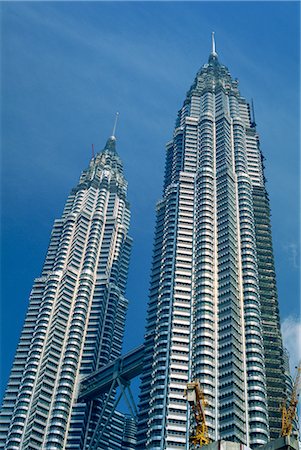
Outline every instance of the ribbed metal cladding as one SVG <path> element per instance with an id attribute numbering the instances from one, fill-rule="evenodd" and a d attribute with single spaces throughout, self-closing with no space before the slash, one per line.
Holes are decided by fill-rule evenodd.
<path id="1" fill-rule="evenodd" d="M 208 427 L 211 435 L 215 435 L 216 423 L 216 402 L 215 398 L 217 375 L 217 352 L 216 345 L 218 316 L 217 312 L 216 291 L 217 279 L 215 251 L 215 228 L 214 224 L 215 208 L 214 193 L 215 187 L 213 167 L 213 137 L 205 143 L 205 149 L 201 157 L 203 168 L 198 174 L 196 182 L 197 195 L 196 202 L 196 232 L 195 249 L 196 253 L 195 272 L 195 290 L 193 336 L 193 374 L 201 380 L 203 389 L 208 402 L 207 417 Z M 208 137 L 213 125 L 212 120 L 204 119 L 201 123 L 200 137 L 203 142 L 204 130 Z"/>
<path id="2" fill-rule="evenodd" d="M 132 241 L 128 234 L 130 215 L 129 207 L 126 197 L 127 184 L 123 175 L 122 163 L 115 149 L 115 137 L 111 137 L 103 150 L 92 159 L 87 170 L 82 173 L 79 183 L 72 191 L 68 197 L 62 217 L 55 221 L 41 277 L 35 280 L 30 298 L 28 312 L 1 411 L 1 449 L 80 449 L 89 448 L 89 443 L 102 409 L 103 398 L 86 404 L 76 403 L 79 379 L 120 355 L 128 301 L 124 296 Z M 108 441 L 112 449 L 120 449 L 122 436 L 118 436 L 115 429 L 120 421 L 120 430 L 124 424 L 115 415 L 104 438 L 108 440 L 99 444 L 106 449 Z"/>
<path id="3" fill-rule="evenodd" d="M 261 306 L 263 329 L 263 338 L 265 358 L 265 367 L 267 387 L 270 434 L 272 439 L 276 439 L 279 436 L 281 428 L 281 412 L 279 406 L 287 396 L 285 366 L 280 326 L 276 282 L 273 254 L 271 234 L 270 211 L 268 195 L 264 186 L 254 188 L 253 193 L 254 212 L 256 232 L 257 250 L 257 254 L 259 277 L 260 300 Z"/>
<path id="4" fill-rule="evenodd" d="M 122 450 L 135 450 L 136 446 L 136 435 L 137 429 L 135 419 L 132 417 L 125 416 L 124 421 L 124 428 L 122 444 Z"/>
<path id="5" fill-rule="evenodd" d="M 280 332 L 268 206 L 259 140 L 248 102 L 240 94 L 237 81 L 232 78 L 227 68 L 220 63 L 215 50 L 198 73 L 179 112 L 172 140 L 166 145 L 166 160 L 163 199 L 159 202 L 146 337 L 146 366 L 142 377 L 138 426 L 138 449 L 188 449 L 190 413 L 181 395 L 188 379 L 199 378 L 208 403 L 206 414 L 209 431 L 212 440 L 223 439 L 235 441 L 253 447 L 264 444 L 280 430 L 279 416 L 275 409 L 281 398 L 275 384 L 276 377 L 280 389 L 285 392 L 281 337 Z"/>

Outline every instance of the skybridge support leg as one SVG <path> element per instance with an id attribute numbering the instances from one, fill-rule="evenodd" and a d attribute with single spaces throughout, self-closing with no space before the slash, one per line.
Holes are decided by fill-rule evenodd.
<path id="1" fill-rule="evenodd" d="M 98 450 L 98 445 L 118 405 L 123 395 L 124 396 L 126 403 L 133 418 L 136 422 L 137 414 L 137 409 L 130 387 L 130 382 L 124 380 L 120 377 L 116 376 L 112 383 L 102 410 L 101 414 L 99 418 L 89 446 L 89 450 Z M 116 399 L 109 415 L 105 422 L 106 423 L 102 423 L 106 409 L 108 405 L 111 395 L 114 389 L 118 386 L 120 387 L 121 391 Z"/>

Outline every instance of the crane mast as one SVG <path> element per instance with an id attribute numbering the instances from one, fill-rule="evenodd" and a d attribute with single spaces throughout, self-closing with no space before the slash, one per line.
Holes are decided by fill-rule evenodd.
<path id="1" fill-rule="evenodd" d="M 187 386 L 184 392 L 184 396 L 189 404 L 194 415 L 195 425 L 194 431 L 190 435 L 189 440 L 192 445 L 196 448 L 209 444 L 210 440 L 208 432 L 208 428 L 206 423 L 205 410 L 207 403 L 205 399 L 203 391 L 200 384 L 199 380 L 195 380 L 186 384 Z"/>
<path id="2" fill-rule="evenodd" d="M 299 396 L 300 395 L 301 381 L 301 361 L 297 368 L 297 374 L 295 379 L 291 396 L 288 406 L 285 400 L 281 406 L 282 418 L 282 423 L 281 436 L 290 436 L 292 432 L 293 426 L 293 421 L 296 415 Z"/>

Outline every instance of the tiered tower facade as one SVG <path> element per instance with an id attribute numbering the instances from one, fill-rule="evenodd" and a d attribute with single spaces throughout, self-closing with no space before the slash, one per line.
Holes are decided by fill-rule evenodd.
<path id="1" fill-rule="evenodd" d="M 34 281 L 25 322 L 1 410 L 1 435 L 0 448 L 11 449 L 88 449 L 101 411 L 102 399 L 85 404 L 76 403 L 78 386 L 80 379 L 120 355 L 128 302 L 124 295 L 132 240 L 129 236 L 130 212 L 126 197 L 127 183 L 123 175 L 122 163 L 116 152 L 116 140 L 113 135 L 108 140 L 104 149 L 92 159 L 87 170 L 82 173 L 78 185 L 70 192 L 62 217 L 55 221 L 46 258 L 41 276 Z M 114 449 L 114 430 L 107 429 L 106 434 L 107 443 Z"/>
<path id="2" fill-rule="evenodd" d="M 199 379 L 208 403 L 206 414 L 210 437 L 214 440 L 222 439 L 239 442 L 252 447 L 265 444 L 272 437 L 279 436 L 281 425 L 279 406 L 285 392 L 285 379 L 271 236 L 269 201 L 265 186 L 263 160 L 254 118 L 249 104 L 238 91 L 238 81 L 232 78 L 227 68 L 219 61 L 213 36 L 211 53 L 208 61 L 197 74 L 177 118 L 172 140 L 166 145 L 166 164 L 163 197 L 158 204 L 148 316 L 145 340 L 146 349 L 145 366 L 141 381 L 140 408 L 138 427 L 138 449 L 189 449 L 190 412 L 182 395 L 188 380 Z"/>

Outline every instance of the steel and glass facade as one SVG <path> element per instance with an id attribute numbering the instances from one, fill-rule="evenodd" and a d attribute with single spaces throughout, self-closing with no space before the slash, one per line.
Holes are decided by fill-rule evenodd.
<path id="1" fill-rule="evenodd" d="M 279 436 L 281 425 L 279 406 L 285 391 L 285 379 L 271 236 L 269 201 L 265 186 L 263 159 L 256 127 L 249 103 L 239 93 L 237 80 L 232 78 L 228 70 L 219 60 L 214 44 L 208 62 L 199 71 L 178 114 L 172 139 L 166 145 L 166 162 L 163 197 L 158 204 L 147 324 L 145 339 L 146 353 L 144 370 L 141 381 L 137 448 L 157 450 L 170 449 L 189 449 L 190 414 L 183 393 L 187 380 L 200 379 L 208 404 L 206 414 L 210 436 L 213 440 L 222 439 L 239 442 L 252 447 L 265 444 L 272 437 Z"/>
<path id="2" fill-rule="evenodd" d="M 127 197 L 127 183 L 123 174 L 122 162 L 116 152 L 116 141 L 113 135 L 108 140 L 104 149 L 91 160 L 88 169 L 83 172 L 77 185 L 70 193 L 61 218 L 55 221 L 46 258 L 41 276 L 34 281 L 30 297 L 28 311 L 1 410 L 1 433 L 0 448 L 11 449 L 78 449 L 90 448 L 90 442 L 101 412 L 104 398 L 85 403 L 77 403 L 77 392 L 80 379 L 120 355 L 128 300 L 124 297 L 132 239 L 129 234 L 130 212 Z M 124 417 L 116 412 L 104 436 L 105 444 L 102 448 L 121 448 L 122 431 L 124 427 Z"/>

